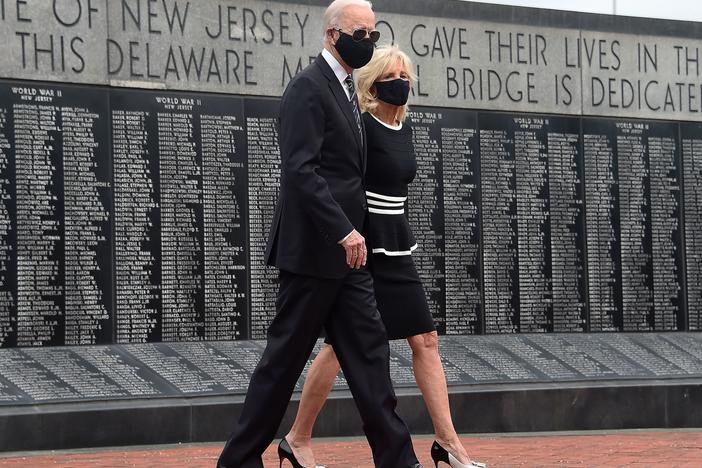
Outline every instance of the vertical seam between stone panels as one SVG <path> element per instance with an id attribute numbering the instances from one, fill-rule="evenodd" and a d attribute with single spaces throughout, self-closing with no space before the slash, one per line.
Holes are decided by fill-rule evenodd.
<path id="1" fill-rule="evenodd" d="M 107 66 L 109 54 L 109 50 L 107 50 L 107 41 L 112 38 L 110 36 L 111 32 L 110 27 L 110 19 L 109 0 L 104 0 L 105 10 L 105 30 L 106 34 L 105 39 L 105 52 L 106 56 L 104 58 L 106 67 L 104 73 L 104 81 L 107 86 L 111 86 L 109 75 L 109 71 Z M 115 319 L 116 317 L 116 308 L 115 310 Z M 115 276 L 115 282 L 116 280 L 116 274 Z"/>
<path id="2" fill-rule="evenodd" d="M 584 99 L 585 91 L 584 68 L 583 63 L 581 56 L 581 49 L 583 40 L 582 35 L 583 30 L 581 26 L 578 31 L 578 35 L 577 52 L 576 59 L 580 74 L 580 94 L 581 92 L 580 100 L 580 104 L 581 108 L 580 112 L 581 118 L 585 116 L 585 110 Z"/>

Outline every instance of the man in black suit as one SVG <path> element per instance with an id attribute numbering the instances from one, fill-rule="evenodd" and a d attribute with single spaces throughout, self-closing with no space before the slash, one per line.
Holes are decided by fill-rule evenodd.
<path id="1" fill-rule="evenodd" d="M 232 434 L 219 459 L 218 467 L 262 467 L 261 455 L 274 437 L 298 379 L 323 327 L 336 352 L 360 413 L 376 466 L 383 468 L 406 468 L 419 466 L 405 425 L 395 412 L 396 399 L 389 376 L 389 350 L 384 327 L 376 308 L 371 277 L 365 266 L 367 253 L 363 231 L 367 211 L 363 181 L 366 161 L 364 135 L 351 73 L 370 61 L 378 34 L 374 29 L 375 19 L 370 3 L 363 0 L 335 0 L 326 11 L 324 18 L 324 49 L 314 62 L 290 82 L 282 98 L 280 112 L 280 143 L 282 162 L 281 188 L 266 253 L 267 263 L 280 268 L 280 286 L 276 305 L 277 313 L 269 329 L 266 349 L 252 377 L 238 426 Z M 293 462 L 295 454 L 284 440 L 278 453 Z"/>

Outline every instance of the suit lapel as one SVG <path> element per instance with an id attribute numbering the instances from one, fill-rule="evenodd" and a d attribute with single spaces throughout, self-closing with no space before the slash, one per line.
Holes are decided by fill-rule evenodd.
<path id="1" fill-rule="evenodd" d="M 362 174 L 365 176 L 367 160 L 367 137 L 364 120 L 362 116 L 361 117 L 362 135 L 363 139 L 361 153 L 362 151 Z"/>
<path id="2" fill-rule="evenodd" d="M 320 54 L 317 58 L 315 63 L 318 65 L 327 79 L 329 87 L 345 117 L 353 133 L 359 149 L 362 154 L 364 145 L 356 123 L 354 115 L 346 93 L 338 79 L 325 60 Z M 361 123 L 363 127 L 362 118 Z"/>

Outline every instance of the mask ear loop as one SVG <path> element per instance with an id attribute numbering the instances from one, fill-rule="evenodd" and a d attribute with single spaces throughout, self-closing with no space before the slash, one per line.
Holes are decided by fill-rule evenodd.
<path id="1" fill-rule="evenodd" d="M 331 27 L 327 29 L 327 33 L 330 39 L 330 42 L 330 43 L 334 46 L 337 44 L 335 42 L 331 42 L 332 41 L 334 40 L 334 32 L 336 32 L 336 29 L 332 27 Z"/>

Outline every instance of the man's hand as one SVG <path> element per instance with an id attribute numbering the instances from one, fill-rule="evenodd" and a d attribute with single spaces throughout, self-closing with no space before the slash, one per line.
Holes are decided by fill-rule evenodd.
<path id="1" fill-rule="evenodd" d="M 364 237 L 362 236 L 354 229 L 350 235 L 345 240 L 340 243 L 345 250 L 346 254 L 346 259 L 347 265 L 351 268 L 359 269 L 362 266 L 366 266 L 367 255 L 367 251 Z"/>

